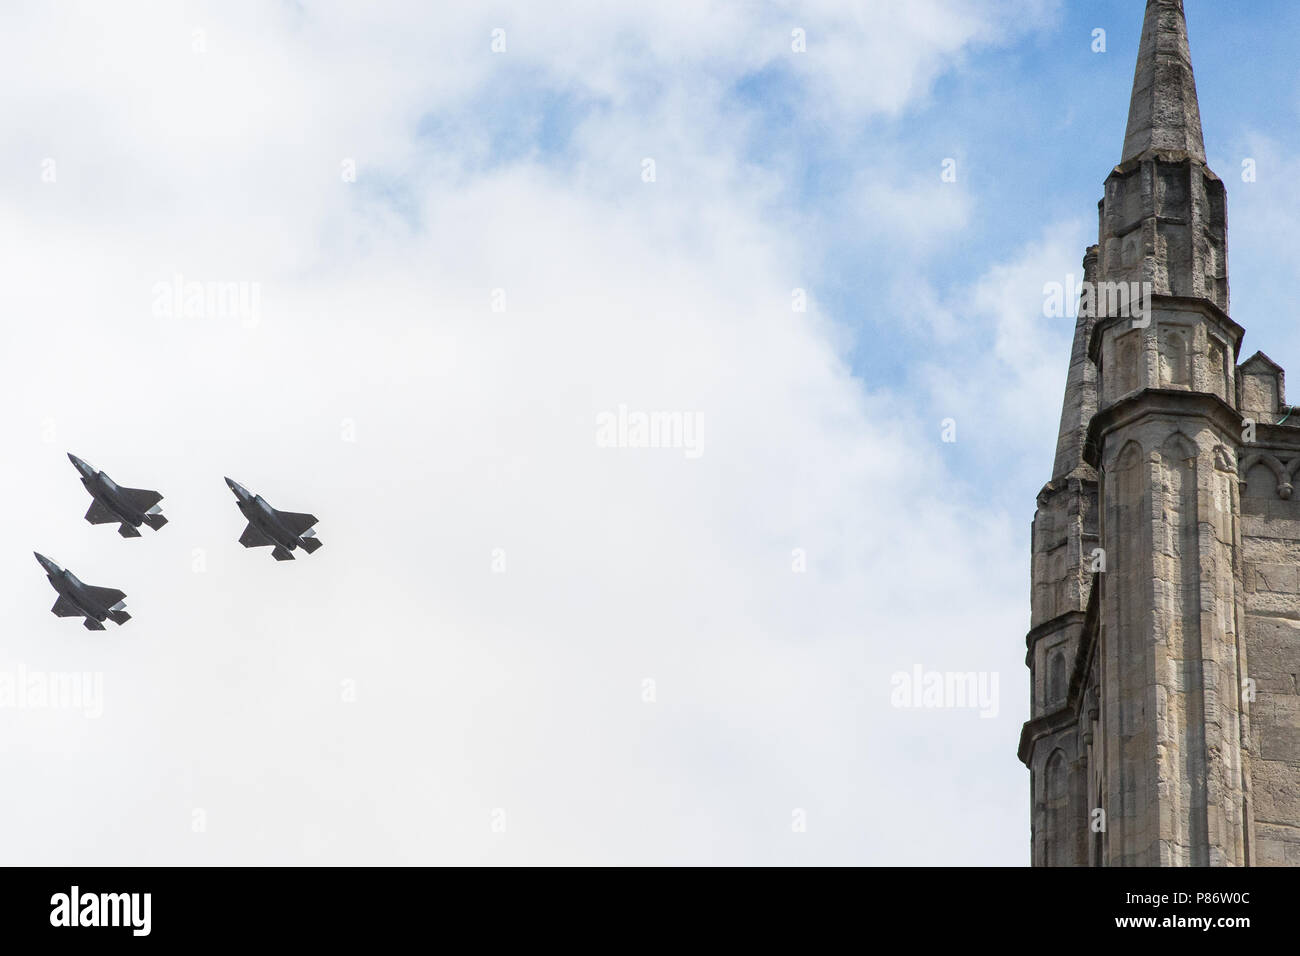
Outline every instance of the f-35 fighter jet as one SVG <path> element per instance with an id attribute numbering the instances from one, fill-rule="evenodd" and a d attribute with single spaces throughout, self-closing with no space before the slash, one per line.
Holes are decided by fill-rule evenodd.
<path id="1" fill-rule="evenodd" d="M 160 513 L 159 503 L 164 497 L 156 491 L 121 487 L 102 471 L 97 471 L 90 465 L 69 452 L 68 457 L 81 475 L 83 484 L 94 500 L 84 518 L 92 524 L 119 523 L 118 533 L 125 538 L 140 537 L 139 527 L 143 524 L 157 530 L 168 522 Z"/>
<path id="2" fill-rule="evenodd" d="M 36 558 L 46 572 L 49 581 L 60 596 L 51 609 L 52 613 L 61 617 L 84 617 L 83 625 L 90 630 L 105 631 L 103 620 L 111 620 L 120 625 L 125 624 L 131 617 L 124 609 L 125 594 L 118 589 L 95 587 L 84 584 L 69 571 L 61 568 L 53 561 L 39 553 L 34 553 Z"/>
<path id="3" fill-rule="evenodd" d="M 254 495 L 229 477 L 224 480 L 237 498 L 238 508 L 249 522 L 238 541 L 247 548 L 274 546 L 273 556 L 278 561 L 294 560 L 292 551 L 301 546 L 309 555 L 316 551 L 323 543 L 315 537 L 314 526 L 319 520 L 311 514 L 277 511 L 259 495 Z"/>

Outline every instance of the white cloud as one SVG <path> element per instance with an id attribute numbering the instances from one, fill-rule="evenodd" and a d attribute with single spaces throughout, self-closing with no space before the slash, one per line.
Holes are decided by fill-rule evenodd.
<path id="1" fill-rule="evenodd" d="M 985 457 L 997 457 L 1010 474 L 1049 474 L 1075 323 L 1075 317 L 1045 315 L 1045 285 L 1052 283 L 1075 289 L 1082 278 L 1081 256 L 1091 240 L 1082 221 L 1049 224 L 1040 237 L 1018 250 L 1010 261 L 991 264 L 983 276 L 938 305 L 938 315 L 957 319 L 939 324 L 933 356 L 916 365 L 914 385 L 929 396 L 932 405 L 975 423 L 982 429 L 979 441 Z"/>
<path id="2" fill-rule="evenodd" d="M 0 665 L 105 672 L 105 714 L 98 722 L 54 711 L 0 712 L 12 780 L 0 801 L 11 862 L 1022 862 L 1023 781 L 1013 772 L 988 781 L 988 760 L 1010 762 L 1020 713 L 1024 534 L 972 509 L 949 473 L 937 421 L 851 377 L 820 314 L 790 311 L 804 256 L 769 212 L 780 182 L 738 160 L 745 117 L 726 113 L 718 85 L 784 56 L 785 35 L 739 6 L 660 5 L 631 17 L 602 4 L 512 13 L 507 62 L 486 51 L 494 12 L 469 6 L 440 20 L 407 7 L 158 7 L 129 21 L 28 11 L 0 81 L 36 90 L 1 127 L 0 248 L 13 268 L 0 373 L 9 398 L 12 453 L 0 474 L 6 500 L 32 503 L 11 517 L 0 610 L 9 632 Z M 899 110 L 967 44 L 989 40 L 994 7 L 869 4 L 829 29 L 814 82 L 836 110 Z M 480 101 L 509 69 L 532 83 L 609 100 L 575 131 L 572 167 L 528 157 L 488 166 L 490 139 L 433 147 L 416 135 L 422 116 L 512 109 L 509 100 Z M 128 483 L 161 489 L 171 525 L 139 542 L 84 524 L 69 449 Z M 241 525 L 221 476 L 232 475 L 283 508 L 315 512 L 325 549 L 290 566 L 235 545 Z M 919 662 L 929 668 L 1001 671 L 1000 717 L 892 710 L 889 674 Z M 33 547 L 67 564 L 89 582 L 123 588 L 135 620 L 102 636 L 50 617 Z M 595 416 L 618 405 L 702 414 L 705 453 L 596 448 Z M 262 282 L 261 323 L 153 316 L 151 287 L 174 276 Z M 863 57 L 848 91 L 853 44 L 890 54 Z M 642 156 L 659 155 L 657 182 L 639 181 Z M 338 162 L 358 157 L 361 181 L 342 183 Z M 39 159 L 57 157 L 58 182 L 39 182 Z M 1019 358 L 1010 325 L 998 334 L 1003 359 Z M 809 810 L 808 833 L 791 833 L 793 809 Z M 193 808 L 207 812 L 207 833 L 190 832 Z M 342 680 L 356 680 L 357 702 L 340 702 Z M 507 833 L 491 832 L 492 810 L 505 809 Z M 793 550 L 806 552 L 808 573 L 791 573 Z M 205 54 L 189 48 L 196 28 L 208 30 Z M 657 702 L 642 702 L 644 679 L 656 680 Z M 339 440 L 342 420 L 355 422 L 357 441 Z"/>
<path id="3" fill-rule="evenodd" d="M 1224 178 L 1231 218 L 1230 277 L 1233 317 L 1246 328 L 1242 359 L 1261 349 L 1285 367 L 1296 367 L 1300 360 L 1300 339 L 1296 335 L 1294 296 L 1290 293 L 1300 279 L 1300 256 L 1296 252 L 1296 223 L 1300 210 L 1294 186 L 1300 176 L 1300 165 L 1289 148 L 1276 137 L 1254 130 L 1245 130 L 1224 156 L 1211 156 L 1212 167 Z M 1252 160 L 1254 182 L 1244 181 L 1243 160 Z"/>

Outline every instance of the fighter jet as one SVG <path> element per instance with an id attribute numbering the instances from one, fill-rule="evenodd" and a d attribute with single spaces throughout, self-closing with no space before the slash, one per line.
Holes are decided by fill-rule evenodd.
<path id="1" fill-rule="evenodd" d="M 168 522 L 160 513 L 159 503 L 164 496 L 155 491 L 120 487 L 102 471 L 97 471 L 88 463 L 69 453 L 68 457 L 81 475 L 83 484 L 94 500 L 85 516 L 86 520 L 92 524 L 119 523 L 118 533 L 125 538 L 140 537 L 139 527 L 144 523 L 156 531 Z"/>
<path id="2" fill-rule="evenodd" d="M 237 498 L 239 510 L 249 522 L 238 541 L 247 548 L 274 546 L 273 557 L 278 561 L 294 560 L 292 551 L 301 546 L 308 554 L 314 553 L 323 543 L 315 537 L 314 526 L 319 519 L 309 514 L 277 511 L 259 495 L 254 495 L 229 477 L 224 480 Z"/>
<path id="3" fill-rule="evenodd" d="M 51 609 L 52 613 L 61 617 L 84 617 L 83 625 L 90 630 L 105 631 L 103 621 L 107 619 L 123 626 L 131 617 L 124 609 L 126 595 L 118 589 L 95 587 L 84 584 L 69 571 L 61 568 L 53 561 L 39 553 L 34 552 L 36 558 L 46 572 L 49 581 L 60 596 Z"/>

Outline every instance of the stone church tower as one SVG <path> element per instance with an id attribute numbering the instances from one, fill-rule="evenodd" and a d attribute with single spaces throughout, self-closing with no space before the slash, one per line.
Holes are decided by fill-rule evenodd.
<path id="1" fill-rule="evenodd" d="M 1285 404 L 1283 370 L 1261 352 L 1238 365 L 1244 330 L 1229 317 L 1226 186 L 1207 166 L 1182 0 L 1148 0 L 1121 162 L 1108 174 L 1099 208 L 1099 242 L 1084 255 L 1085 288 L 1073 343 L 1052 477 L 1039 494 L 1032 533 L 1032 610 L 1026 660 L 1031 672 L 1031 714 L 1021 733 L 1019 757 L 1031 770 L 1032 863 L 1051 866 L 1300 866 L 1300 496 L 1292 496 L 1300 461 L 1300 415 Z M 1148 289 L 1149 307 L 1123 293 Z"/>

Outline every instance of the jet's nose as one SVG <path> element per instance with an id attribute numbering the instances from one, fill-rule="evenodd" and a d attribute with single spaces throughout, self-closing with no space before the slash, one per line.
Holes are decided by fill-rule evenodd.
<path id="1" fill-rule="evenodd" d="M 94 469 L 86 462 L 69 452 L 68 457 L 72 464 L 85 476 L 89 477 L 94 474 Z"/>
<path id="2" fill-rule="evenodd" d="M 49 574 L 57 573 L 58 567 L 52 560 L 37 552 L 32 552 L 40 564 Z"/>
<path id="3" fill-rule="evenodd" d="M 228 477 L 224 479 L 230 489 L 238 498 L 242 499 L 248 497 L 248 492 L 238 483 Z"/>

